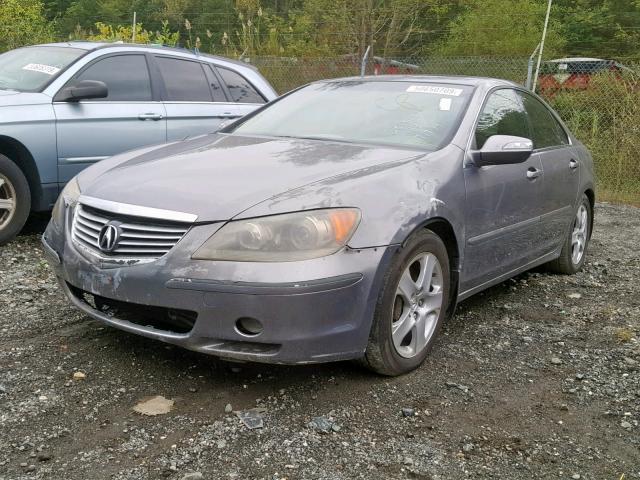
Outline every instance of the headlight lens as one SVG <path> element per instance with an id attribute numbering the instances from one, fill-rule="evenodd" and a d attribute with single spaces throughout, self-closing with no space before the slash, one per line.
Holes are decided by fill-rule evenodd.
<path id="1" fill-rule="evenodd" d="M 72 178 L 64 188 L 54 206 L 52 213 L 52 221 L 59 227 L 64 227 L 64 218 L 66 206 L 75 205 L 81 192 L 76 177 Z"/>
<path id="2" fill-rule="evenodd" d="M 212 260 L 258 262 L 283 262 L 305 260 L 330 255 L 344 247 L 353 234 L 360 220 L 360 210 L 351 208 L 331 209 L 307 211 L 246 220 L 232 221 L 220 229 L 199 248 L 191 258 L 199 260 Z"/>

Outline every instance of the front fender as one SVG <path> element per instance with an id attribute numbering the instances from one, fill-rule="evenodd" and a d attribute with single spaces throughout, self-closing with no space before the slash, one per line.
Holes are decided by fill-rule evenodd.
<path id="1" fill-rule="evenodd" d="M 357 249 L 400 244 L 417 228 L 434 218 L 443 219 L 450 224 L 457 238 L 464 239 L 464 210 L 465 194 L 462 167 L 463 151 L 451 145 L 439 151 L 396 163 L 387 163 L 330 178 L 292 190 L 263 202 L 243 212 L 237 218 L 248 218 L 311 209 L 341 207 L 358 207 L 362 213 L 361 223 L 349 243 L 349 247 Z"/>
<path id="2" fill-rule="evenodd" d="M 51 103 L 45 104 L 19 105 L 4 106 L 0 107 L 0 137 L 4 137 L 19 143 L 29 152 L 33 159 L 37 168 L 41 183 L 57 183 L 58 179 L 57 166 L 57 151 L 55 117 Z"/>

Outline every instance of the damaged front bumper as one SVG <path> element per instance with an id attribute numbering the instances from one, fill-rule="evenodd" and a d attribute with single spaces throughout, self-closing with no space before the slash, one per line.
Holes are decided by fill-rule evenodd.
<path id="1" fill-rule="evenodd" d="M 169 253 L 150 263 L 110 262 L 90 257 L 70 239 L 69 228 L 61 229 L 51 222 L 43 236 L 43 243 L 47 259 L 56 273 L 62 289 L 74 305 L 96 320 L 123 330 L 193 350 L 235 360 L 291 364 L 335 361 L 362 357 L 366 347 L 383 270 L 394 249 L 387 247 L 343 251 L 327 257 L 297 262 L 269 263 L 198 261 L 190 259 L 192 253 L 219 228 L 219 224 L 193 226 Z"/>

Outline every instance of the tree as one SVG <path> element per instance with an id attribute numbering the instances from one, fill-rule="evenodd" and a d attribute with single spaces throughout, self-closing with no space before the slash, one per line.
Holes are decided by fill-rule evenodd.
<path id="1" fill-rule="evenodd" d="M 640 42 L 640 1 L 615 0 L 556 0 L 563 18 L 562 32 L 567 41 L 566 51 L 571 55 L 588 56 L 600 56 L 608 58 L 635 57 L 640 57 L 638 46 Z"/>
<path id="2" fill-rule="evenodd" d="M 37 0 L 3 0 L 0 3 L 0 51 L 10 50 L 24 45 L 42 43 L 51 41 L 53 34 L 53 29 L 51 24 L 44 18 L 44 8 L 42 3 Z"/>
<path id="3" fill-rule="evenodd" d="M 540 42 L 543 29 L 547 2 L 540 0 L 474 0 L 469 3 L 468 9 L 451 23 L 448 34 L 437 50 L 441 55 L 462 56 L 529 56 Z M 553 56 L 563 49 L 565 42 L 561 33 L 562 29 L 557 15 L 558 9 L 553 9 L 544 48 L 545 56 Z"/>

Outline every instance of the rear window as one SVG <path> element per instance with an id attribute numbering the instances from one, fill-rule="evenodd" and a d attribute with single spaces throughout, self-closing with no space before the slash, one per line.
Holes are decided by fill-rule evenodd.
<path id="1" fill-rule="evenodd" d="M 219 66 L 217 69 L 228 89 L 233 101 L 241 103 L 265 103 L 265 100 L 245 78 L 233 71 Z"/>
<path id="2" fill-rule="evenodd" d="M 0 89 L 6 89 L 20 91 L 40 91 L 76 60 L 87 52 L 82 49 L 63 47 L 40 47 L 28 47 L 10 51 L 0 55 Z"/>

